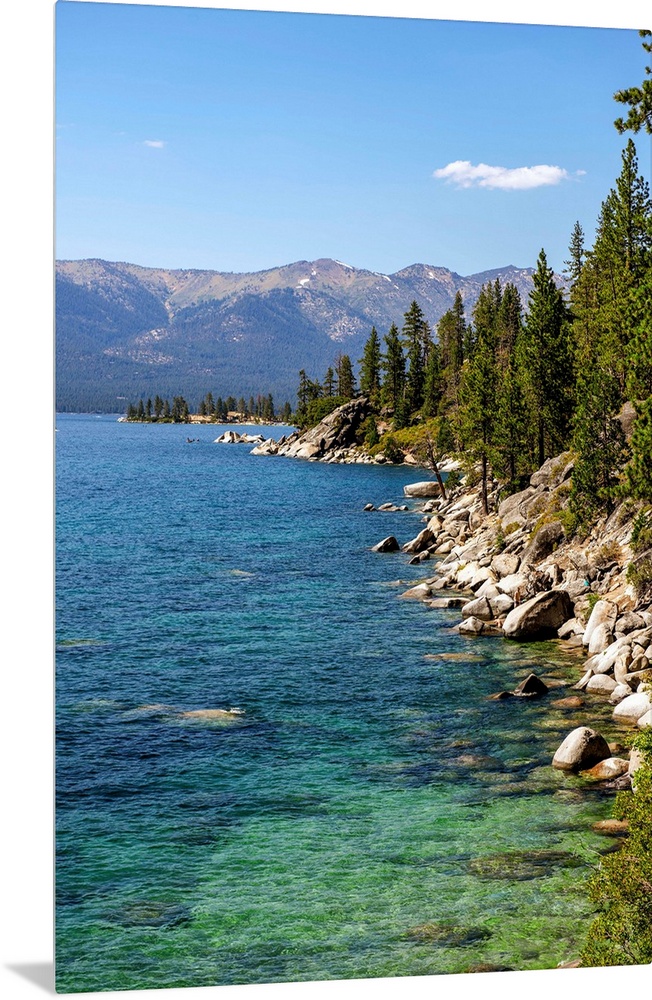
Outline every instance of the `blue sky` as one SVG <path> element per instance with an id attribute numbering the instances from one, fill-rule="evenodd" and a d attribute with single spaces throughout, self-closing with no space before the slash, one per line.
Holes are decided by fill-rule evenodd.
<path id="1" fill-rule="evenodd" d="M 253 271 L 297 260 L 330 257 L 387 274 L 416 261 L 449 267 L 464 274 L 506 264 L 533 265 L 542 246 L 554 268 L 561 269 L 576 218 L 590 236 L 602 201 L 617 176 L 623 142 L 611 124 L 618 111 L 612 92 L 642 79 L 646 57 L 635 30 L 524 25 L 61 2 L 57 3 L 56 96 L 57 140 L 57 257 L 100 257 L 154 266 Z M 648 139 L 639 141 L 642 168 L 650 169 Z"/>

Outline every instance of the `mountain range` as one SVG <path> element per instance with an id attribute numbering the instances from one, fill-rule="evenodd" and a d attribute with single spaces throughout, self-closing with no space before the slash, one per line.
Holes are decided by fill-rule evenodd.
<path id="1" fill-rule="evenodd" d="M 517 285 L 525 307 L 532 287 L 533 268 L 503 267 L 464 277 L 444 267 L 416 263 L 388 276 L 331 259 L 303 261 L 249 274 L 201 270 L 172 270 L 94 259 L 56 262 L 56 402 L 58 410 L 119 412 L 142 397 L 183 395 L 193 408 L 209 390 L 216 396 L 245 396 L 272 393 L 276 404 L 295 403 L 299 369 L 305 369 L 310 378 L 321 379 L 340 353 L 348 354 L 356 365 L 373 324 L 382 338 L 394 321 L 400 329 L 411 302 L 416 299 L 434 331 L 439 318 L 452 306 L 457 290 L 461 291 L 468 319 L 483 284 L 497 279 Z"/>

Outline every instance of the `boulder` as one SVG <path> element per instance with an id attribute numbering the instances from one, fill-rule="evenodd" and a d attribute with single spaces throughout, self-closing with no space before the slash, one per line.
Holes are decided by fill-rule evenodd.
<path id="1" fill-rule="evenodd" d="M 589 680 L 586 686 L 586 691 L 592 693 L 601 694 L 607 696 L 611 695 L 617 685 L 615 680 L 606 674 L 594 674 Z"/>
<path id="2" fill-rule="evenodd" d="M 400 547 L 397 539 L 393 536 L 388 536 L 372 547 L 372 551 L 382 553 L 399 551 Z"/>
<path id="3" fill-rule="evenodd" d="M 557 634 L 560 639 L 567 639 L 579 635 L 583 635 L 584 627 L 580 621 L 576 618 L 572 618 L 563 624 L 559 629 Z"/>
<path id="4" fill-rule="evenodd" d="M 551 707 L 565 709 L 578 709 L 583 707 L 585 703 L 581 697 L 577 696 L 568 696 L 555 700 L 551 703 Z"/>
<path id="5" fill-rule="evenodd" d="M 564 537 L 563 525 L 558 520 L 541 526 L 524 551 L 522 557 L 522 566 L 534 565 L 540 562 L 553 552 Z"/>
<path id="6" fill-rule="evenodd" d="M 625 698 L 632 694 L 632 689 L 626 683 L 616 683 L 616 685 L 612 691 L 609 700 L 611 704 L 615 705 L 621 702 Z"/>
<path id="7" fill-rule="evenodd" d="M 410 553 L 420 553 L 436 542 L 436 537 L 430 529 L 426 527 L 413 539 L 403 546 L 403 551 Z"/>
<path id="8" fill-rule="evenodd" d="M 614 642 L 614 636 L 609 627 L 606 623 L 601 622 L 592 630 L 588 647 L 589 654 L 595 654 L 603 652 Z"/>
<path id="9" fill-rule="evenodd" d="M 607 742 L 601 734 L 588 727 L 577 727 L 563 741 L 554 755 L 552 763 L 554 767 L 562 770 L 577 771 L 587 769 L 612 755 Z"/>
<path id="10" fill-rule="evenodd" d="M 594 765 L 593 767 L 582 772 L 583 776 L 596 780 L 613 780 L 628 772 L 629 762 L 623 758 L 613 757 L 609 757 Z"/>
<path id="11" fill-rule="evenodd" d="M 528 487 L 527 489 L 518 493 L 507 497 L 500 505 L 498 509 L 498 517 L 502 524 L 506 525 L 518 523 L 519 524 L 526 524 L 527 516 L 523 509 L 525 502 L 531 499 L 535 492 L 534 487 Z"/>
<path id="12" fill-rule="evenodd" d="M 279 444 L 274 438 L 270 438 L 252 448 L 251 455 L 276 455 L 279 450 Z"/>
<path id="13" fill-rule="evenodd" d="M 520 697 L 537 697 L 547 693 L 549 689 L 545 683 L 534 673 L 531 673 L 514 689 L 513 694 Z"/>
<path id="14" fill-rule="evenodd" d="M 535 639 L 555 636 L 559 628 L 565 621 L 572 617 L 572 604 L 567 594 L 563 591 L 546 591 L 529 600 L 510 611 L 503 625 L 503 631 L 505 636 L 512 639 Z"/>
<path id="15" fill-rule="evenodd" d="M 496 584 L 497 589 L 502 592 L 514 597 L 516 600 L 516 595 L 524 593 L 527 586 L 527 579 L 523 574 L 515 573 L 498 580 Z"/>
<path id="16" fill-rule="evenodd" d="M 485 597 L 477 598 L 466 603 L 462 610 L 462 614 L 464 618 L 474 617 L 486 621 L 492 621 L 496 616 L 493 612 L 492 607 L 488 600 Z"/>
<path id="17" fill-rule="evenodd" d="M 637 720 L 637 726 L 641 729 L 648 728 L 652 727 L 652 709 L 650 709 L 642 716 Z"/>
<path id="18" fill-rule="evenodd" d="M 530 484 L 534 487 L 545 486 L 553 488 L 559 485 L 569 477 L 573 469 L 573 463 L 570 452 L 564 452 L 557 456 L 547 459 L 539 469 L 530 476 Z"/>
<path id="19" fill-rule="evenodd" d="M 520 564 L 520 558 L 517 554 L 503 552 L 495 556 L 491 562 L 491 568 L 498 577 L 506 577 L 515 574 Z"/>
<path id="20" fill-rule="evenodd" d="M 422 583 L 410 588 L 399 596 L 403 598 L 410 599 L 424 599 L 431 596 L 431 588 L 428 584 Z"/>
<path id="21" fill-rule="evenodd" d="M 616 605 L 606 600 L 598 600 L 592 610 L 584 632 L 583 643 L 587 648 L 590 644 L 592 634 L 599 625 L 605 625 L 609 631 L 613 631 L 618 615 L 618 610 Z"/>
<path id="22" fill-rule="evenodd" d="M 644 628 L 645 624 L 644 620 L 639 614 L 629 611 L 622 615 L 618 618 L 615 627 L 616 631 L 625 634 L 640 629 Z"/>
<path id="23" fill-rule="evenodd" d="M 494 619 L 507 614 L 513 609 L 514 605 L 513 599 L 507 595 L 498 593 L 497 595 L 488 597 Z"/>
<path id="24" fill-rule="evenodd" d="M 620 722 L 628 724 L 636 724 L 646 713 L 650 711 L 651 705 L 649 696 L 645 693 L 632 694 L 625 698 L 615 706 L 613 714 L 614 720 Z"/>
<path id="25" fill-rule="evenodd" d="M 404 495 L 407 497 L 440 497 L 441 491 L 438 482 L 435 480 L 431 481 L 422 481 L 404 486 Z"/>
<path id="26" fill-rule="evenodd" d="M 482 633 L 485 623 L 476 617 L 471 616 L 465 619 L 458 627 L 459 634 L 477 635 Z"/>

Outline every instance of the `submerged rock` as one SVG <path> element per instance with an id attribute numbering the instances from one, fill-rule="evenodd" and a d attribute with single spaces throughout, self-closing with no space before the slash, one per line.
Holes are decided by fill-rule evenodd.
<path id="1" fill-rule="evenodd" d="M 481 927 L 466 927 L 446 922 L 430 922 L 409 929 L 406 933 L 406 937 L 416 941 L 432 943 L 439 946 L 458 947 L 463 947 L 475 944 L 491 937 L 491 933 L 488 929 Z"/>
<path id="2" fill-rule="evenodd" d="M 532 850 L 514 851 L 472 859 L 468 866 L 472 874 L 482 879 L 523 881 L 546 876 L 553 867 L 579 867 L 582 863 L 581 859 L 567 851 L 557 850 L 534 849 Z"/>

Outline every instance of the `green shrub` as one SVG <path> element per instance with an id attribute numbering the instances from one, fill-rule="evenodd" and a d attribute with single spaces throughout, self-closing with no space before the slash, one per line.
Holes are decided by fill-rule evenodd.
<path id="1" fill-rule="evenodd" d="M 634 779 L 635 791 L 621 792 L 617 794 L 615 810 L 617 817 L 629 821 L 629 833 L 621 849 L 602 858 L 599 867 L 589 881 L 590 898 L 597 904 L 598 913 L 590 928 L 586 944 L 581 954 L 581 965 L 595 967 L 625 965 L 643 965 L 652 962 L 652 729 L 647 729 L 635 738 L 635 746 L 643 755 L 643 765 L 636 771 Z"/>
<path id="2" fill-rule="evenodd" d="M 627 569 L 626 576 L 627 581 L 633 586 L 639 598 L 646 598 L 652 595 L 652 558 L 642 558 L 629 564 Z"/>
<path id="3" fill-rule="evenodd" d="M 593 610 L 595 606 L 601 598 L 598 593 L 589 593 L 587 596 L 589 615 Z"/>
<path id="4" fill-rule="evenodd" d="M 404 453 L 395 440 L 390 434 L 382 439 L 382 449 L 387 460 L 389 462 L 393 464 L 399 464 L 403 462 L 404 457 Z"/>
<path id="5" fill-rule="evenodd" d="M 348 401 L 342 397 L 324 397 L 316 399 L 310 401 L 307 406 L 304 422 L 302 424 L 302 429 L 306 429 L 314 426 L 340 406 Z"/>
<path id="6" fill-rule="evenodd" d="M 455 469 L 443 476 L 446 488 L 450 491 L 455 489 L 461 484 L 462 478 L 459 470 Z"/>
<path id="7" fill-rule="evenodd" d="M 652 547 L 652 516 L 650 510 L 642 511 L 634 518 L 630 542 L 631 547 L 634 552 L 642 552 Z"/>

